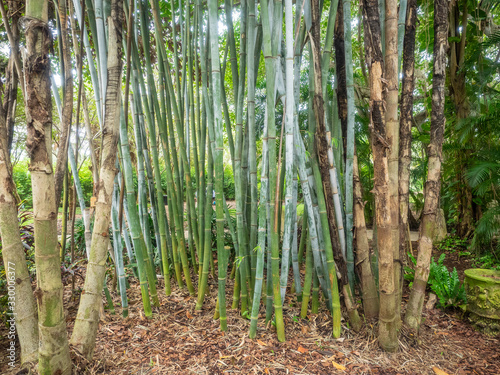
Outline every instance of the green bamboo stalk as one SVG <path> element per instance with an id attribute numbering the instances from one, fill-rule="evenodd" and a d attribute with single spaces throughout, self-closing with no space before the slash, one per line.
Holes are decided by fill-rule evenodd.
<path id="1" fill-rule="evenodd" d="M 61 228 L 60 250 L 60 254 L 61 262 L 65 262 L 64 261 L 66 246 L 67 232 L 68 210 L 68 194 L 69 190 L 68 183 L 68 176 L 69 172 L 68 170 L 64 177 L 63 184 L 63 210 L 62 208 L 63 213 L 61 225 L 62 229 Z"/>
<path id="2" fill-rule="evenodd" d="M 308 212 L 305 206 L 302 218 L 302 227 L 300 240 L 299 244 L 298 259 L 299 266 L 301 264 L 303 260 L 303 256 L 305 248 L 306 241 L 308 230 L 307 218 Z"/>
<path id="3" fill-rule="evenodd" d="M 313 276 L 313 260 L 311 247 L 311 243 L 307 238 L 306 251 L 306 259 L 305 272 L 304 285 L 302 293 L 302 298 L 301 311 L 300 315 L 302 319 L 306 318 L 310 298 L 311 288 Z M 304 237 L 309 235 L 303 232 Z"/>
<path id="4" fill-rule="evenodd" d="M 207 165 L 207 179 L 208 177 L 207 186 L 207 194 L 205 206 L 204 237 L 203 262 L 203 266 L 198 289 L 198 297 L 195 309 L 197 310 L 201 310 L 207 289 L 210 258 L 212 255 L 212 240 L 211 221 L 213 212 L 212 205 L 213 173 L 213 159 L 211 149 L 208 150 Z"/>
<path id="5" fill-rule="evenodd" d="M 346 259 L 349 282 L 352 291 L 354 289 L 354 278 L 355 280 L 354 267 L 353 236 L 353 169 L 354 147 L 354 119 L 355 115 L 354 88 L 352 54 L 351 12 L 351 0 L 343 0 L 344 32 L 345 60 L 347 99 L 347 123 L 346 146 L 346 165 L 344 177 L 345 183 L 345 230 L 346 252 Z"/>
<path id="6" fill-rule="evenodd" d="M 278 46 L 280 39 L 276 37 L 281 32 L 282 2 L 279 0 L 275 1 L 274 7 L 270 7 L 270 2 L 265 0 L 261 4 L 263 31 L 263 41 L 266 73 L 267 109 L 268 131 L 269 153 L 270 205 L 271 229 L 270 240 L 272 272 L 273 284 L 274 308 L 278 340 L 282 342 L 285 341 L 283 314 L 279 281 L 279 235 L 277 231 L 278 227 L 275 203 L 277 187 L 276 170 L 276 137 L 275 114 L 275 86 Z M 273 21 L 272 24 L 270 19 L 271 9 Z"/>
<path id="7" fill-rule="evenodd" d="M 300 302 L 301 298 L 302 289 L 301 285 L 300 266 L 298 260 L 298 217 L 296 211 L 294 217 L 294 230 L 292 244 L 292 266 L 293 270 L 294 280 L 293 288 L 299 302 Z M 292 203 L 294 207 L 297 207 L 298 193 L 298 185 L 297 172 L 295 172 L 293 179 L 293 190 Z"/>
<path id="8" fill-rule="evenodd" d="M 131 237 L 134 247 L 138 270 L 142 297 L 145 315 L 148 317 L 152 316 L 148 291 L 148 285 L 153 299 L 153 304 L 157 305 L 157 300 L 155 284 L 152 272 L 148 271 L 149 266 L 147 261 L 150 258 L 144 253 L 145 245 L 140 226 L 140 222 L 136 202 L 136 195 L 134 190 L 132 168 L 127 130 L 125 126 L 125 121 L 121 118 L 120 125 L 120 132 L 121 158 L 122 172 L 125 178 L 126 200 L 127 207 L 129 214 L 128 220 Z"/>
<path id="9" fill-rule="evenodd" d="M 399 73 L 401 69 L 401 61 L 403 50 L 403 46 L 405 30 L 405 26 L 407 13 L 407 9 L 408 1 L 406 0 L 400 0 L 399 8 L 398 23 L 398 79 L 399 77 Z"/>
<path id="10" fill-rule="evenodd" d="M 313 269 L 313 281 L 312 294 L 311 309 L 311 313 L 313 314 L 317 314 L 319 309 L 319 280 L 316 273 L 316 269 L 314 267 Z"/>
<path id="11" fill-rule="evenodd" d="M 122 317 L 128 317 L 128 302 L 126 292 L 126 279 L 123 261 L 123 247 L 120 232 L 117 208 L 119 204 L 119 190 L 118 181 L 120 177 L 118 174 L 115 178 L 113 197 L 112 212 L 113 245 L 115 264 L 118 279 L 118 283 L 122 307 Z"/>
<path id="12" fill-rule="evenodd" d="M 210 48 L 212 63 L 212 81 L 214 117 L 214 126 L 216 147 L 216 151 L 214 159 L 215 173 L 217 232 L 218 268 L 218 299 L 219 297 L 220 326 L 222 331 L 227 331 L 227 326 L 225 290 L 226 277 L 227 251 L 224 246 L 223 207 L 223 203 L 222 199 L 223 193 L 223 146 L 222 131 L 223 127 L 220 103 L 221 94 L 220 89 L 221 85 L 219 52 L 218 39 L 218 25 L 217 0 L 208 0 L 209 27 L 211 36 L 210 41 Z"/>
<path id="13" fill-rule="evenodd" d="M 280 281 L 281 301 L 284 303 L 289 270 L 289 258 L 295 232 L 294 217 L 296 218 L 296 205 L 293 204 L 294 187 L 294 130 L 293 117 L 295 110 L 293 90 L 294 86 L 293 59 L 293 35 L 292 0 L 285 0 L 285 18 L 286 40 L 286 97 L 285 120 L 286 137 L 285 156 L 286 191 L 285 194 L 285 216 L 282 255 L 282 264 Z M 281 204 L 279 208 L 281 213 Z"/>
<path id="14" fill-rule="evenodd" d="M 247 272 L 247 267 L 250 272 L 248 260 L 248 238 L 244 213 L 244 201 L 245 197 L 241 164 L 243 144 L 243 103 L 245 76 L 246 58 L 246 23 L 247 19 L 246 4 L 245 0 L 241 1 L 241 28 L 243 32 L 240 33 L 240 70 L 236 94 L 235 148 L 234 157 L 234 176 L 235 188 L 237 229 L 239 248 L 239 254 L 240 263 L 238 270 L 241 276 L 240 280 L 241 296 L 241 314 L 247 314 L 249 298 L 252 293 L 251 282 L 248 283 L 248 291 L 247 288 L 247 281 L 250 281 L 250 276 Z M 233 66 L 236 65 L 236 59 L 230 62 L 233 70 Z M 232 25 L 228 25 L 229 35 L 230 37 Z M 229 6 L 227 14 L 230 18 Z M 231 1 L 226 0 L 226 6 Z M 234 44 L 230 42 L 230 48 Z M 238 78 L 238 73 L 235 77 Z"/>
<path id="15" fill-rule="evenodd" d="M 134 129 L 136 145 L 137 165 L 138 193 L 137 192 L 138 202 L 138 211 L 142 233 L 142 237 L 146 247 L 147 254 L 146 263 L 149 263 L 152 269 L 152 274 L 155 285 L 157 280 L 154 264 L 154 256 L 150 234 L 149 217 L 147 209 L 147 190 L 145 177 L 143 152 L 141 152 L 142 146 L 142 136 L 139 129 L 139 120 L 137 116 L 132 116 L 135 118 L 134 125 Z M 131 198 L 128 194 L 126 198 Z M 134 108 L 133 104 L 130 108 Z"/>
<path id="16" fill-rule="evenodd" d="M 153 212 L 154 223 L 157 219 L 157 223 L 158 231 L 155 227 L 155 232 L 159 234 L 160 240 L 157 244 L 161 252 L 162 268 L 165 279 L 165 291 L 166 295 L 170 295 L 171 291 L 168 257 L 167 253 L 169 240 L 167 228 L 168 224 L 166 216 L 165 207 L 163 203 L 163 193 L 161 185 L 161 173 L 159 164 L 158 149 L 156 141 L 156 135 L 154 117 L 148 109 L 155 106 L 149 106 L 145 93 L 145 88 L 144 81 L 141 76 L 137 74 L 140 84 L 140 90 L 142 94 L 144 108 L 146 113 L 146 121 L 149 133 L 149 148 L 152 154 L 154 173 L 154 181 L 156 196 L 151 194 L 152 207 L 155 207 L 154 201 L 158 202 L 158 216 Z M 137 80 L 134 79 L 135 88 L 134 91 L 138 93 Z M 150 170 L 149 158 L 146 158 L 146 164 Z M 137 55 L 134 53 L 136 64 L 138 64 Z M 151 188 L 153 184 L 151 180 L 150 187 L 150 193 L 153 193 Z M 148 147 L 143 147 L 144 152 L 148 151 Z M 139 99 L 136 106 L 140 109 Z M 157 105 L 157 98 L 155 94 L 154 99 Z M 142 146 L 146 146 L 145 138 Z M 151 171 L 147 174 L 151 177 Z M 151 75 L 148 72 L 148 77 Z"/>
<path id="17" fill-rule="evenodd" d="M 254 292 L 251 315 L 251 319 L 249 337 L 253 339 L 256 335 L 259 307 L 260 307 L 263 281 L 264 257 L 266 250 L 266 233 L 266 224 L 268 224 L 267 215 L 267 206 L 269 190 L 268 189 L 268 159 L 267 136 L 267 121 L 265 121 L 263 137 L 261 171 L 261 186 L 260 193 L 259 216 L 258 245 L 256 249 L 257 254 L 256 259 L 256 268 Z"/>
<path id="18" fill-rule="evenodd" d="M 101 95 L 99 79 L 93 60 L 88 56 L 92 56 L 91 48 L 86 29 L 85 23 L 83 23 L 83 41 L 86 52 L 85 54 L 87 61 L 86 65 L 89 69 L 93 90 L 96 108 L 101 108 Z M 92 35 L 97 35 L 96 24 L 95 20 L 96 20 L 91 0 L 86 0 L 86 9 L 88 16 L 89 23 L 91 27 Z M 82 27 L 82 22 L 83 18 L 82 13 L 82 8 L 79 0 L 73 0 L 75 12 L 80 28 Z M 99 58 L 98 38 L 93 39 L 98 62 Z M 102 127 L 103 122 L 101 110 L 96 110 L 99 124 Z"/>
<path id="19" fill-rule="evenodd" d="M 258 224 L 257 182 L 256 144 L 255 127 L 255 80 L 257 75 L 255 72 L 255 56 L 251 53 L 247 53 L 247 79 L 248 83 L 247 94 L 247 123 L 249 142 L 249 147 L 248 158 L 249 162 L 250 190 L 251 201 L 250 208 L 250 219 L 249 248 L 251 259 L 251 274 L 255 276 L 257 258 L 255 248 L 257 245 Z M 251 52 L 255 50 L 256 40 L 256 13 L 255 0 L 247 0 L 248 14 L 247 35 L 248 33 L 247 50 Z M 260 57 L 260 49 L 258 54 Z"/>
<path id="20" fill-rule="evenodd" d="M 341 311 L 336 271 L 332 246 L 331 239 L 329 232 L 330 231 L 326 208 L 325 198 L 323 193 L 321 176 L 318 165 L 314 160 L 313 163 L 313 168 L 317 191 L 318 203 L 320 211 L 321 223 L 324 236 L 325 248 L 330 286 L 332 297 L 332 303 L 333 335 L 334 339 L 340 337 L 341 329 L 340 323 L 341 317 Z"/>

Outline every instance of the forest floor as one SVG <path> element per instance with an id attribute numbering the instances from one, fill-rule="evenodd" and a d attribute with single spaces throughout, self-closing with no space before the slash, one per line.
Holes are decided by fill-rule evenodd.
<path id="1" fill-rule="evenodd" d="M 255 340 L 248 339 L 249 320 L 242 318 L 237 310 L 228 309 L 228 332 L 220 332 L 218 321 L 213 319 L 217 289 L 216 278 L 209 278 L 210 294 L 206 296 L 202 312 L 195 311 L 196 297 L 190 296 L 187 290 L 173 286 L 171 296 L 165 296 L 161 278 L 158 287 L 160 306 L 153 309 L 153 316 L 150 320 L 144 317 L 140 292 L 136 278 L 129 278 L 132 287 L 127 291 L 129 302 L 129 317 L 122 319 L 118 292 L 112 292 L 116 314 L 104 311 L 100 325 L 93 363 L 87 363 L 73 352 L 74 374 L 331 374 L 341 373 L 352 374 L 500 374 L 500 337 L 490 337 L 474 330 L 461 310 L 424 309 L 421 331 L 418 338 L 403 328 L 399 338 L 399 350 L 395 353 L 385 353 L 378 347 L 376 323 L 366 322 L 358 334 L 350 330 L 347 321 L 342 321 L 342 337 L 336 340 L 331 337 L 331 317 L 322 302 L 319 314 L 309 314 L 306 319 L 300 319 L 300 306 L 289 291 L 284 306 L 286 343 L 278 343 L 273 325 L 264 324 L 265 308 L 261 307 L 257 336 Z M 85 267 L 80 264 L 75 273 L 76 293 L 71 292 L 71 274 L 63 273 L 65 309 L 69 335 L 72 331 L 85 274 Z M 450 269 L 456 267 L 463 281 L 463 270 L 473 267 L 473 261 L 457 251 L 446 251 L 445 265 Z M 22 374 L 20 367 L 9 369 L 6 356 L 0 355 L 0 374 Z M 0 325 L 0 353 L 8 353 L 7 327 Z M 232 299 L 232 280 L 228 280 L 226 301 L 230 305 Z M 406 285 L 403 296 L 403 312 L 408 298 L 408 288 Z M 434 248 L 433 256 L 437 260 L 444 249 Z M 417 251 L 417 243 L 413 241 L 413 253 Z M 192 275 L 192 280 L 196 284 L 196 276 Z"/>
<path id="2" fill-rule="evenodd" d="M 323 374 L 493 374 L 500 375 L 500 338 L 489 337 L 474 330 L 461 312 L 425 308 L 421 332 L 418 339 L 404 330 L 400 336 L 400 349 L 395 353 L 385 353 L 377 346 L 377 326 L 367 321 L 360 333 L 352 332 L 344 320 L 342 337 L 336 340 L 331 337 L 331 317 L 323 306 L 317 314 L 311 314 L 305 319 L 299 319 L 300 308 L 290 296 L 286 299 L 284 312 L 287 342 L 278 343 L 272 324 L 266 329 L 263 319 L 259 320 L 257 337 L 254 341 L 248 338 L 249 320 L 242 318 L 237 311 L 228 309 L 228 332 L 221 333 L 218 321 L 213 320 L 216 294 L 216 279 L 210 279 L 211 294 L 207 296 L 202 312 L 194 311 L 196 299 L 183 290 L 174 287 L 171 295 L 167 297 L 163 292 L 163 279 L 158 287 L 160 306 L 154 309 L 153 319 L 146 319 L 142 311 L 141 297 L 137 283 L 132 281 L 129 291 L 129 318 L 121 318 L 119 296 L 112 292 L 116 315 L 106 311 L 100 324 L 94 360 L 89 364 L 74 354 L 75 374 Z M 71 297 L 71 277 L 66 274 L 64 295 L 68 328 L 71 333 L 80 297 Z M 6 326 L 0 328 L 0 352 L 7 353 Z M 76 274 L 77 289 L 83 286 L 84 268 L 80 268 Z M 0 373 L 7 373 L 6 356 L 0 356 Z M 228 284 L 227 302 L 232 301 L 231 280 Z M 18 368 L 8 373 L 21 373 Z M 407 300 L 409 294 L 405 291 L 403 298 Z M 261 308 L 261 317 L 266 314 Z"/>

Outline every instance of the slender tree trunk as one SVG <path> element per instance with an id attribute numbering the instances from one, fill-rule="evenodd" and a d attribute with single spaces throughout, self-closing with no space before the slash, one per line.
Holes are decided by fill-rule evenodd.
<path id="1" fill-rule="evenodd" d="M 380 19 L 377 0 L 363 0 L 363 18 L 366 43 L 365 47 L 366 59 L 369 70 L 370 92 L 370 118 L 371 144 L 373 152 L 374 175 L 375 217 L 377 228 L 377 246 L 379 253 L 379 285 L 380 301 L 379 324 L 379 344 L 385 351 L 395 351 L 398 347 L 396 325 L 397 321 L 396 310 L 396 299 L 394 281 L 393 248 L 392 244 L 388 161 L 388 151 L 389 145 L 387 140 L 385 118 L 385 110 L 383 98 L 383 61 L 380 24 Z"/>
<path id="2" fill-rule="evenodd" d="M 346 138 L 347 130 L 347 117 L 348 115 L 347 100 L 346 71 L 345 66 L 345 49 L 344 40 L 343 3 L 339 1 L 334 34 L 335 59 L 336 65 L 336 73 L 335 77 L 337 80 L 336 91 L 338 111 L 341 127 L 342 140 L 337 140 L 340 142 L 342 149 L 342 153 L 345 157 Z M 342 159 L 341 163 L 344 164 L 346 160 Z"/>
<path id="3" fill-rule="evenodd" d="M 10 158 L 10 153 L 13 137 L 18 81 L 16 66 L 18 55 L 19 34 L 17 24 L 19 18 L 18 5 L 15 1 L 9 1 L 9 9 L 12 16 L 12 38 L 15 45 L 11 45 L 12 52 L 7 70 L 5 95 L 0 122 L 0 234 L 2 242 L 2 255 L 7 283 L 8 303 L 7 315 L 9 323 L 15 325 L 21 348 L 21 364 L 36 361 L 38 356 L 38 327 L 36 306 L 26 261 L 25 252 L 20 236 L 18 220 L 18 212 L 15 193 L 16 189 L 12 177 L 12 168 Z M 9 25 L 6 15 L 2 12 L 5 26 Z"/>
<path id="4" fill-rule="evenodd" d="M 25 62 L 26 82 L 26 105 L 27 139 L 26 146 L 30 159 L 30 169 L 32 181 L 35 236 L 35 258 L 37 270 L 37 288 L 35 292 L 38 303 L 39 329 L 39 370 L 41 374 L 70 374 L 71 364 L 63 305 L 63 289 L 60 273 L 60 255 L 58 249 L 57 226 L 57 211 L 55 195 L 54 177 L 51 160 L 52 112 L 50 85 L 50 71 L 49 48 L 51 40 L 48 25 L 48 1 L 28 1 L 26 5 L 26 14 L 29 18 L 26 24 L 26 45 L 27 49 Z"/>
<path id="5" fill-rule="evenodd" d="M 427 180 L 425 187 L 425 198 L 422 223 L 421 222 L 417 262 L 415 273 L 415 278 L 411 292 L 405 317 L 405 321 L 412 329 L 419 329 L 426 288 L 429 272 L 430 260 L 432 252 L 432 240 L 439 203 L 442 154 L 442 147 L 446 120 L 444 114 L 446 66 L 446 57 L 448 45 L 448 5 L 446 0 L 435 0 L 434 5 L 434 56 L 431 124 L 430 142 L 428 148 L 429 159 Z"/>
<path id="6" fill-rule="evenodd" d="M 59 142 L 55 172 L 55 182 L 56 208 L 58 209 L 60 203 L 64 177 L 67 170 L 68 150 L 73 108 L 73 64 L 71 60 L 71 55 L 68 29 L 69 25 L 67 14 L 66 0 L 58 0 L 58 13 L 61 25 L 61 45 L 62 55 L 61 57 L 64 69 L 63 74 L 64 79 L 63 90 L 63 102 L 62 115 L 60 127 L 61 132 Z"/>
<path id="7" fill-rule="evenodd" d="M 398 75 L 399 71 L 398 64 L 398 4 L 397 0 L 386 0 L 385 17 L 385 62 L 384 66 L 385 72 L 385 77 L 387 84 L 384 97 L 386 109 L 385 115 L 386 129 L 386 139 L 389 145 L 388 152 L 389 193 L 390 197 L 391 230 L 394 265 L 394 285 L 396 296 L 396 316 L 397 324 L 400 325 L 401 307 L 401 272 L 402 272 L 399 241 L 399 197 L 398 190 L 399 144 L 398 100 L 398 92 L 399 84 Z"/>
<path id="8" fill-rule="evenodd" d="M 218 37 L 218 25 L 217 2 L 214 0 L 209 0 L 208 7 L 210 36 L 210 56 L 212 60 L 212 79 L 214 122 L 214 139 L 210 139 L 215 142 L 214 168 L 215 174 L 216 210 L 217 232 L 218 275 L 219 280 L 218 289 L 218 294 L 220 317 L 220 327 L 222 331 L 227 331 L 226 305 L 225 290 L 228 257 L 227 250 L 224 246 L 223 209 L 223 140 L 222 138 L 223 126 L 221 106 L 221 82 Z"/>
<path id="9" fill-rule="evenodd" d="M 411 131 L 413 119 L 413 102 L 414 80 L 414 62 L 415 44 L 417 13 L 417 0 L 408 0 L 403 51 L 403 74 L 401 104 L 400 127 L 399 152 L 399 196 L 400 206 L 399 241 L 400 253 L 404 256 L 407 252 L 410 239 L 408 235 L 409 231 L 408 213 L 409 209 L 409 185 L 411 154 L 411 146 L 412 138 Z"/>
<path id="10" fill-rule="evenodd" d="M 333 199 L 332 187 L 330 181 L 330 165 L 328 157 L 328 143 L 326 135 L 325 119 L 324 114 L 324 103 L 321 85 L 322 79 L 321 73 L 320 44 L 320 23 L 319 0 L 313 0 L 311 8 L 312 16 L 312 26 L 311 41 L 314 69 L 314 91 L 313 103 L 316 125 L 316 129 L 315 140 L 321 178 L 323 184 L 326 207 L 331 241 L 335 263 L 341 275 L 340 280 L 344 294 L 344 299 L 349 315 L 350 322 L 354 330 L 358 331 L 361 327 L 361 323 L 355 305 L 354 297 L 348 281 L 348 276 L 346 260 L 342 255 L 337 229 Z M 334 273 L 330 278 L 336 276 Z"/>
<path id="11" fill-rule="evenodd" d="M 358 170 L 357 153 L 354 154 L 353 169 L 354 191 L 354 222 L 356 246 L 356 264 L 359 270 L 363 300 L 363 306 L 366 319 L 375 318 L 379 313 L 379 302 L 377 288 L 370 261 L 370 252 L 366 227 L 364 210 L 365 202 L 363 201 L 362 188 Z"/>
<path id="12" fill-rule="evenodd" d="M 2 244 L 2 253 L 7 283 L 8 300 L 7 305 L 7 321 L 15 326 L 21 347 L 21 364 L 36 361 L 38 353 L 38 328 L 36 307 L 27 266 L 24 247 L 22 243 L 19 230 L 18 213 L 15 197 L 12 193 L 15 189 L 12 177 L 12 170 L 9 159 L 9 155 L 6 148 L 6 143 L 0 141 L 0 233 Z"/>
<path id="13" fill-rule="evenodd" d="M 450 21 L 450 36 L 454 38 L 460 37 L 457 41 L 451 42 L 449 51 L 450 59 L 450 91 L 453 101 L 455 109 L 457 123 L 469 116 L 470 108 L 466 87 L 466 73 L 467 69 L 464 69 L 468 10 L 467 12 L 467 2 L 463 0 L 462 7 L 463 5 L 462 13 L 460 13 L 460 2 L 457 0 L 452 5 L 449 17 Z M 458 214 L 457 223 L 457 234 L 462 237 L 468 237 L 472 233 L 473 227 L 473 200 L 472 191 L 466 180 L 465 173 L 467 169 L 471 155 L 468 149 L 456 152 L 454 166 L 456 179 L 458 180 L 455 188 Z M 461 27 L 461 33 L 457 33 Z"/>
<path id="14" fill-rule="evenodd" d="M 111 15 L 108 19 L 108 30 L 109 34 L 108 45 L 107 77 L 104 125 L 103 123 L 102 161 L 100 171 L 100 181 L 97 189 L 96 218 L 93 230 L 91 250 L 84 287 L 71 340 L 72 344 L 88 359 L 92 358 L 99 321 L 99 313 L 106 267 L 106 263 L 109 241 L 109 231 L 114 180 L 116 173 L 116 160 L 120 115 L 122 64 L 122 42 L 123 6 L 122 0 L 111 0 Z"/>

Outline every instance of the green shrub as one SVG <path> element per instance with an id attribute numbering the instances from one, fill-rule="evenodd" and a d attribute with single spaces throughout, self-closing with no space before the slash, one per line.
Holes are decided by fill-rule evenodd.
<path id="1" fill-rule="evenodd" d="M 428 286 L 436 295 L 438 298 L 438 307 L 445 309 L 449 307 L 457 307 L 466 303 L 466 297 L 464 285 L 460 282 L 456 268 L 455 268 L 450 272 L 444 264 L 445 254 L 443 253 L 439 258 L 437 264 L 432 257 L 429 271 Z M 410 288 L 412 285 L 415 274 L 415 269 L 405 265 L 404 269 L 405 273 L 404 278 L 410 282 Z M 414 268 L 417 263 L 415 257 L 408 253 L 409 258 Z"/>
<path id="2" fill-rule="evenodd" d="M 224 170 L 224 193 L 226 200 L 234 200 L 235 198 L 235 186 L 234 181 L 233 172 L 231 167 L 226 167 Z"/>
<path id="3" fill-rule="evenodd" d="M 93 179 L 92 172 L 90 169 L 90 161 L 85 161 L 83 165 L 79 171 L 79 176 L 82 189 L 86 206 L 89 207 L 90 205 L 90 200 L 92 196 L 93 192 Z"/>
<path id="4" fill-rule="evenodd" d="M 25 208 L 32 208 L 33 205 L 32 194 L 31 177 L 28 168 L 28 161 L 19 161 L 13 168 L 13 179 L 17 189 L 19 196 L 23 202 Z"/>

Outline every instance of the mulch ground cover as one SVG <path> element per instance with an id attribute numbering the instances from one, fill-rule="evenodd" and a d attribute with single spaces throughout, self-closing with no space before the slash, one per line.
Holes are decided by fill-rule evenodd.
<path id="1" fill-rule="evenodd" d="M 94 359 L 90 364 L 73 352 L 74 374 L 322 374 L 442 374 L 439 370 L 449 374 L 500 374 L 500 339 L 484 335 L 472 329 L 463 313 L 458 311 L 446 312 L 436 309 L 425 310 L 421 332 L 418 338 L 403 328 L 400 337 L 400 349 L 395 353 L 385 353 L 378 346 L 376 337 L 377 329 L 375 324 L 367 322 L 361 332 L 356 333 L 349 329 L 347 322 L 343 321 L 343 336 L 335 341 L 331 336 L 331 319 L 326 309 L 320 309 L 319 313 L 303 319 L 299 318 L 300 306 L 293 306 L 293 300 L 288 296 L 284 311 L 287 341 L 283 344 L 277 341 L 272 324 L 265 325 L 264 319 L 259 319 L 259 329 L 255 341 L 248 338 L 249 320 L 242 318 L 238 311 L 228 309 L 228 332 L 220 332 L 218 321 L 212 318 L 215 307 L 216 287 L 213 278 L 210 282 L 211 295 L 207 295 L 202 312 L 194 311 L 196 299 L 183 290 L 174 287 L 171 296 L 162 295 L 162 280 L 158 289 L 160 293 L 160 306 L 154 309 L 152 320 L 144 317 L 140 292 L 137 284 L 132 282 L 128 293 L 130 304 L 128 318 L 121 318 L 119 296 L 112 292 L 117 314 L 106 311 L 100 324 Z M 71 278 L 67 277 L 64 296 L 67 309 L 68 331 L 72 330 L 79 299 L 71 296 Z M 0 373 L 19 373 L 20 368 L 9 370 L 5 356 L 0 356 Z M 6 326 L 1 326 L 0 352 L 7 353 Z M 232 287 L 228 287 L 227 302 L 232 301 Z M 83 278 L 77 276 L 77 285 L 81 287 Z M 262 307 L 261 317 L 266 315 Z"/>

